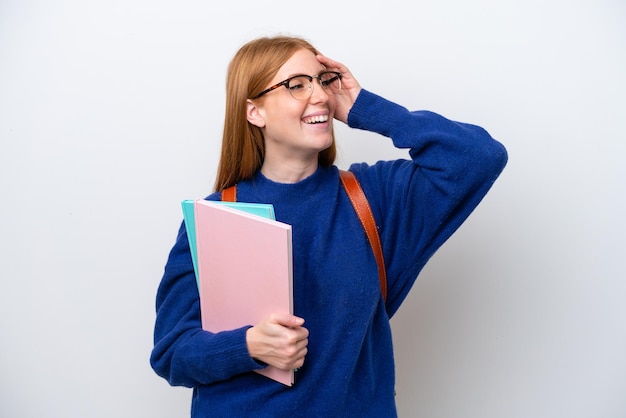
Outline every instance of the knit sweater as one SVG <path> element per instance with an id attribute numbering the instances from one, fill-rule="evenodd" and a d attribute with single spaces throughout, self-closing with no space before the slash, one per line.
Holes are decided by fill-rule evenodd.
<path id="1" fill-rule="evenodd" d="M 412 112 L 363 89 L 348 115 L 349 127 L 375 132 L 391 139 L 395 147 L 408 149 L 409 159 L 354 164 L 349 168 L 357 177 L 367 197 L 379 228 L 387 271 L 388 295 L 386 304 L 381 297 L 376 261 L 363 229 L 341 184 L 337 167 L 321 167 L 311 176 L 295 184 L 276 183 L 259 173 L 237 185 L 238 201 L 274 204 L 276 219 L 292 225 L 293 242 L 294 314 L 303 318 L 310 334 L 308 350 L 303 367 L 296 372 L 295 386 L 288 387 L 253 372 L 263 366 L 251 358 L 247 350 L 245 336 L 248 326 L 215 334 L 202 330 L 199 299 L 186 232 L 183 224 L 168 259 L 156 299 L 157 312 L 151 366 L 171 384 L 193 388 L 191 417 L 396 417 L 394 394 L 394 362 L 390 319 L 404 300 L 426 262 L 463 222 L 483 198 L 506 164 L 507 154 L 503 146 L 480 127 L 452 121 L 429 111 Z M 219 200 L 219 194 L 213 193 L 206 199 Z"/>

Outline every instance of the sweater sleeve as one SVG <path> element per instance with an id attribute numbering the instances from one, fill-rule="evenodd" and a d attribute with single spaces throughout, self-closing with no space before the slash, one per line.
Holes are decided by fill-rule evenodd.
<path id="1" fill-rule="evenodd" d="M 202 329 L 201 322 L 199 296 L 186 232 L 184 224 L 180 228 L 176 242 L 170 253 L 157 294 L 156 303 L 156 319 L 154 333 L 154 346 L 150 359 L 151 365 L 157 374 L 164 378 L 172 385 L 192 387 L 227 379 L 235 375 L 264 367 L 250 357 L 246 343 L 246 332 L 248 327 L 213 334 Z"/>
<path id="2" fill-rule="evenodd" d="M 455 232 L 480 202 L 506 165 L 507 153 L 504 147 L 479 126 L 451 121 L 430 111 L 409 111 L 402 107 L 363 89 L 348 116 L 349 127 L 375 132 L 392 139 L 394 145 L 398 148 L 407 148 L 411 159 L 381 162 L 371 165 L 363 163 L 353 165 L 351 169 L 359 179 L 367 196 L 379 226 L 386 265 L 388 280 L 387 310 L 390 317 L 394 314 L 408 293 L 421 269 L 440 246 Z"/>

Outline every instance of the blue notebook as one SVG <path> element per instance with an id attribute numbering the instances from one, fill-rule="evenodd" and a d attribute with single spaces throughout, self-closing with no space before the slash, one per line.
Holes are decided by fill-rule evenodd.
<path id="1" fill-rule="evenodd" d="M 182 207 L 186 230 L 188 238 L 197 283 L 199 287 L 197 259 L 196 230 L 195 223 L 194 200 L 182 200 Z M 218 203 L 262 217 L 275 220 L 275 215 L 273 205 L 269 204 L 240 202 L 225 202 L 217 201 L 214 203 Z"/>

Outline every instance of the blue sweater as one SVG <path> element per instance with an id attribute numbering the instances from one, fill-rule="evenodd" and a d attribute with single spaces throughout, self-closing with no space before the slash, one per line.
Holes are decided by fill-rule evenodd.
<path id="1" fill-rule="evenodd" d="M 505 148 L 480 127 L 450 121 L 430 111 L 411 112 L 363 89 L 348 116 L 349 127 L 375 132 L 391 139 L 396 147 L 408 149 L 411 159 L 352 165 L 350 169 L 357 177 L 367 196 L 379 227 L 388 276 L 388 299 L 385 305 L 380 293 L 376 262 L 362 227 L 341 185 L 336 167 L 321 167 L 311 176 L 295 184 L 278 184 L 259 174 L 237 186 L 238 201 L 273 203 L 277 220 L 293 225 L 294 313 L 303 318 L 310 333 L 308 351 L 304 365 L 296 374 L 295 386 L 287 387 L 251 371 L 263 367 L 249 356 L 245 340 L 246 327 L 214 334 L 202 330 L 198 294 L 185 228 L 181 227 L 167 262 L 156 300 L 157 312 L 151 366 L 170 383 L 194 388 L 191 415 L 195 417 L 396 417 L 394 394 L 394 364 L 390 319 L 405 298 L 422 267 L 478 205 L 506 164 L 507 156 Z M 220 195 L 212 194 L 207 199 L 218 200 Z"/>

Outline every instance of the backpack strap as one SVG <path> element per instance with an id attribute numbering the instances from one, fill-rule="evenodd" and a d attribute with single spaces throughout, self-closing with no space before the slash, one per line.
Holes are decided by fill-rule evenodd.
<path id="1" fill-rule="evenodd" d="M 378 267 L 378 271 L 381 293 L 384 301 L 386 301 L 387 293 L 387 282 L 383 251 L 377 226 L 368 201 L 358 181 L 352 172 L 340 170 L 340 178 L 357 215 L 363 227 L 375 257 Z"/>
<path id="2" fill-rule="evenodd" d="M 363 227 L 375 257 L 377 264 L 381 293 L 384 301 L 386 301 L 387 293 L 387 282 L 383 251 L 377 226 L 368 201 L 358 181 L 352 172 L 343 170 L 339 170 L 342 184 Z M 236 184 L 221 191 L 221 201 L 236 202 Z"/>
<path id="3" fill-rule="evenodd" d="M 223 189 L 221 193 L 221 200 L 227 202 L 236 202 L 236 184 L 226 189 Z"/>

